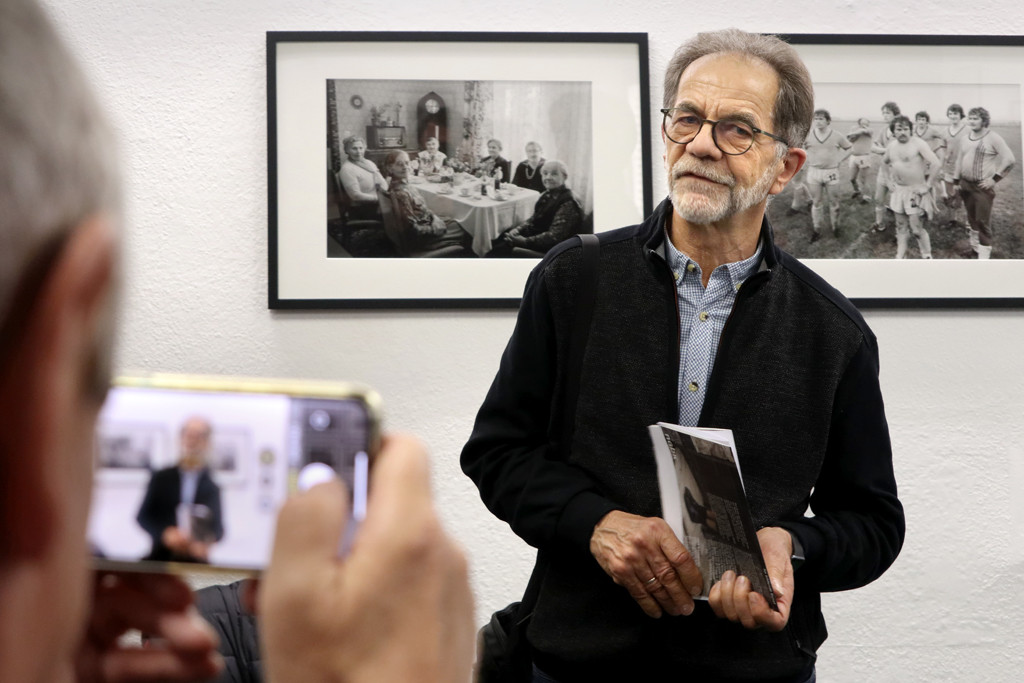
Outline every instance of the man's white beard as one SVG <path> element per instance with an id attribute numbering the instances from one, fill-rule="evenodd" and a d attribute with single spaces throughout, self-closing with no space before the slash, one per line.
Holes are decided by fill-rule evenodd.
<path id="1" fill-rule="evenodd" d="M 683 155 L 673 166 L 669 174 L 670 198 L 676 213 L 686 221 L 697 224 L 710 224 L 747 210 L 765 199 L 770 188 L 777 176 L 776 165 L 772 164 L 752 186 L 738 188 L 736 179 L 729 173 L 716 166 L 704 163 Z M 715 182 L 716 186 L 701 182 L 705 191 L 684 191 L 677 185 L 683 173 L 695 173 Z"/>

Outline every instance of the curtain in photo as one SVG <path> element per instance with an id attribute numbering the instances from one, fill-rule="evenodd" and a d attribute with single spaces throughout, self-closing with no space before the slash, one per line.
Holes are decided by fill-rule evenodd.
<path id="1" fill-rule="evenodd" d="M 493 81 L 493 100 L 485 118 L 492 124 L 493 136 L 503 143 L 503 156 L 511 161 L 512 169 L 526 158 L 524 149 L 527 142 L 534 141 L 542 146 L 544 159 L 559 159 L 567 165 L 569 172 L 567 184 L 580 200 L 587 214 L 593 211 L 592 99 L 590 82 L 497 81 Z"/>

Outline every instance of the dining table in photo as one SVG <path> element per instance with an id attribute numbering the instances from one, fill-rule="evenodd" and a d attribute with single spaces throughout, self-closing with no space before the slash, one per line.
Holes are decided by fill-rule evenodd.
<path id="1" fill-rule="evenodd" d="M 410 180 L 421 194 L 430 210 L 438 215 L 455 219 L 472 237 L 472 250 L 479 256 L 485 256 L 491 249 L 493 240 L 504 231 L 523 222 L 532 216 L 540 192 L 504 183 L 499 191 L 495 190 L 492 182 L 487 182 L 486 195 L 481 193 L 481 181 L 470 177 L 456 177 L 455 182 L 435 182 L 422 176 L 416 176 Z"/>

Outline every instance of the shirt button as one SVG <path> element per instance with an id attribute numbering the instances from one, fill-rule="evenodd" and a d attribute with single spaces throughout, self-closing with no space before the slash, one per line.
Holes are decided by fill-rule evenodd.
<path id="1" fill-rule="evenodd" d="M 736 291 L 739 291 L 742 285 L 742 283 L 736 283 L 734 287 Z"/>
<path id="2" fill-rule="evenodd" d="M 677 271 L 673 271 L 674 278 L 677 282 L 681 277 L 681 276 L 679 272 Z"/>
<path id="3" fill-rule="evenodd" d="M 698 390 L 698 384 L 694 382 L 690 382 L 687 387 L 689 391 L 694 392 Z"/>
<path id="4" fill-rule="evenodd" d="M 698 318 L 699 316 L 700 321 L 704 322 L 708 320 L 709 316 L 708 312 L 704 311 L 703 311 L 701 312 L 700 312 Z"/>
<path id="5" fill-rule="evenodd" d="M 689 272 L 694 272 L 697 266 L 693 263 L 691 262 L 687 264 L 686 269 Z"/>

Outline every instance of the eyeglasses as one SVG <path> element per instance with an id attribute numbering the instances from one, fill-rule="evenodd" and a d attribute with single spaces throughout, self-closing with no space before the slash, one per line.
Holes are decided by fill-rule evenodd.
<path id="1" fill-rule="evenodd" d="M 712 138 L 719 150 L 728 155 L 742 155 L 751 148 L 758 133 L 789 146 L 788 142 L 780 137 L 739 120 L 723 120 L 715 121 L 703 118 L 685 108 L 659 109 L 663 115 L 663 129 L 666 136 L 676 144 L 685 144 L 691 142 L 706 122 L 711 125 Z"/>

